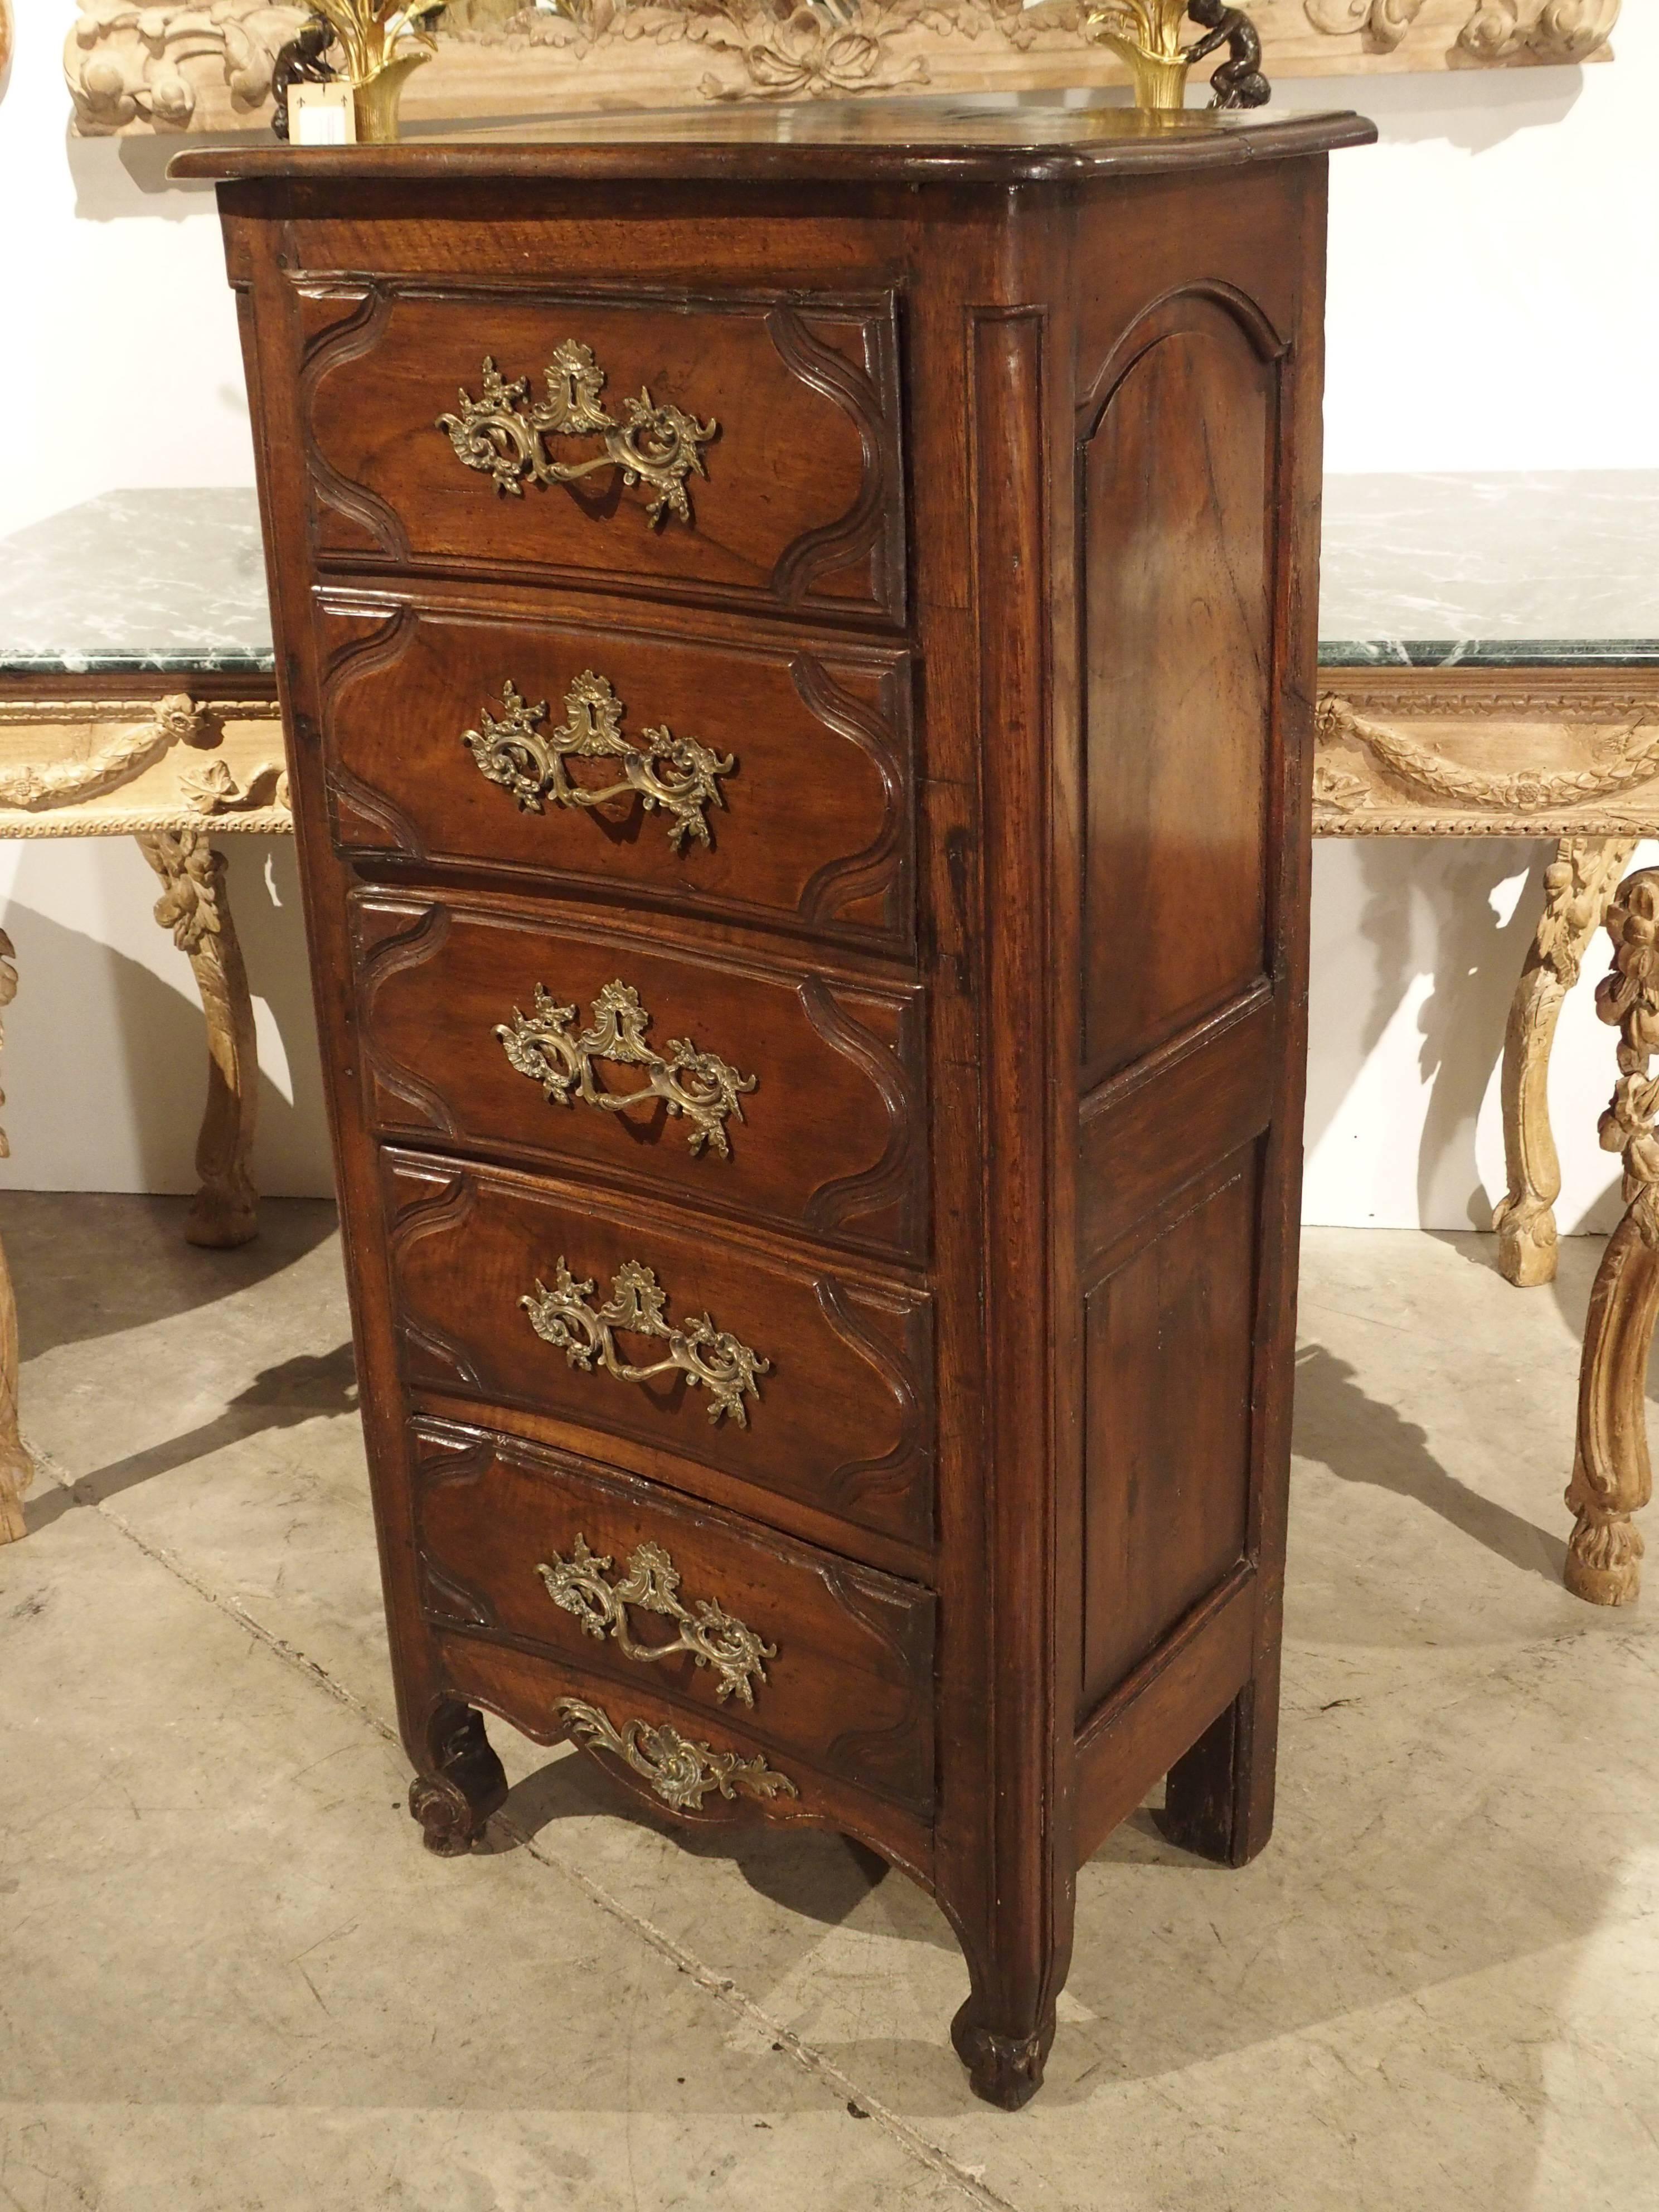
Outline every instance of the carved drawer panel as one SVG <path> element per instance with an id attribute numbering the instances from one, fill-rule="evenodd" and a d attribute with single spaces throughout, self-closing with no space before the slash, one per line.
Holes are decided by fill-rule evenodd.
<path id="1" fill-rule="evenodd" d="M 933 1541 L 931 1327 L 928 1299 L 907 1289 L 880 1287 L 716 1235 L 666 1229 L 647 1203 L 630 1208 L 508 1172 L 388 1149 L 383 1161 L 392 1275 L 405 1381 L 411 1389 L 532 1413 L 588 1438 L 579 1449 L 673 1480 L 677 1461 L 801 1502 L 845 1523 L 924 1547 Z"/>
<path id="2" fill-rule="evenodd" d="M 374 892 L 353 899 L 364 1080 L 368 1118 L 379 1132 L 518 1156 L 570 1176 L 673 1194 L 716 1212 L 748 1216 L 817 1237 L 902 1255 L 917 1249 L 925 1231 L 920 989 L 880 991 L 737 960 L 639 934 L 498 906 Z"/>
<path id="3" fill-rule="evenodd" d="M 301 304 L 307 342 L 302 378 L 319 556 L 325 564 L 532 574 L 594 589 L 613 583 L 711 604 L 818 611 L 895 623 L 903 620 L 903 524 L 892 296 L 845 301 L 735 293 L 710 297 L 607 295 L 349 283 L 308 289 Z"/>
<path id="4" fill-rule="evenodd" d="M 884 649 L 691 641 L 568 614 L 506 617 L 472 608 L 335 594 L 319 599 L 317 617 L 326 672 L 324 738 L 335 843 L 345 854 L 394 854 L 476 865 L 568 887 L 599 886 L 708 912 L 903 951 L 912 944 L 909 671 L 904 657 Z"/>
<path id="5" fill-rule="evenodd" d="M 926 1809 L 931 1802 L 933 1595 L 918 1586 L 678 1500 L 653 1486 L 556 1453 L 430 1422 L 414 1431 L 416 1522 L 423 1607 L 429 1620 L 545 1650 L 597 1677 L 592 1702 L 609 1713 L 635 1711 L 641 1691 L 693 1709 L 683 1729 L 690 1738 L 738 1732 L 767 1747 L 770 1763 L 786 1774 L 796 1762 Z"/>

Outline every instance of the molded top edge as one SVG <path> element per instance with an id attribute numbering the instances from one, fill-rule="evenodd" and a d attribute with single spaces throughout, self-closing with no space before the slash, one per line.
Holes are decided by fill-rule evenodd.
<path id="1" fill-rule="evenodd" d="M 1113 173 L 1146 173 L 1297 157 L 1375 141 L 1376 126 L 1353 112 L 1278 116 L 1195 109 L 1161 115 L 1124 106 L 993 106 L 943 95 L 933 100 L 818 102 L 555 117 L 472 131 L 459 124 L 414 128 L 397 144 L 292 148 L 270 140 L 196 147 L 175 155 L 167 173 L 177 179 L 436 182 L 453 179 L 522 179 L 556 182 L 697 179 L 709 182 L 1012 183 L 1076 180 Z"/>

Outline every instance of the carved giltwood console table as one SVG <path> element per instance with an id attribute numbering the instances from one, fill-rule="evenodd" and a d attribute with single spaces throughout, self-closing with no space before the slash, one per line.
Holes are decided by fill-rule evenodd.
<path id="1" fill-rule="evenodd" d="M 209 1092 L 196 1158 L 201 1185 L 184 1233 L 198 1246 L 234 1247 L 256 1235 L 256 1196 L 249 1172 L 258 1093 L 252 1008 L 215 840 L 225 833 L 270 836 L 291 831 L 257 519 L 248 494 L 173 490 L 107 495 L 0 543 L 0 838 L 133 835 L 163 884 L 155 915 L 191 961 L 207 1020 Z M 3 1255 L 0 1258 L 0 1542 L 22 1534 L 20 1499 L 30 1472 L 17 1435 L 15 1317 Z M 9 940 L 0 940 L 0 1007 L 17 988 Z"/>
<path id="2" fill-rule="evenodd" d="M 1659 1012 L 1646 957 L 1651 890 L 1620 896 L 1620 878 L 1639 840 L 1659 834 L 1659 476 L 1620 474 L 1330 478 L 1326 484 L 1322 670 L 1315 774 L 1315 835 L 1528 837 L 1556 842 L 1545 872 L 1546 906 L 1520 976 L 1505 1037 L 1502 1084 L 1508 1191 L 1494 1213 L 1503 1273 L 1519 1287 L 1547 1283 L 1555 1273 L 1559 1169 L 1547 1108 L 1549 1054 L 1560 1009 L 1604 921 L 1621 963 L 1597 997 L 1604 1018 L 1622 1025 L 1620 1093 L 1601 1127 L 1603 1146 L 1626 1152 L 1627 1217 L 1613 1239 L 1592 1303 L 1582 1374 L 1578 1451 L 1568 1499 L 1577 1516 L 1565 1572 L 1568 1587 L 1595 1602 L 1624 1603 L 1637 1595 L 1641 1540 L 1631 1517 L 1650 1494 L 1644 1386 L 1659 1284 L 1640 1289 L 1659 1237 L 1646 1152 L 1654 1143 L 1644 1042 Z"/>

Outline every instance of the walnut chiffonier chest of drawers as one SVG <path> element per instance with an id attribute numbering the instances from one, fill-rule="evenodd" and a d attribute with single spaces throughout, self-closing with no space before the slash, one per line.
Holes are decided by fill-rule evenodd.
<path id="1" fill-rule="evenodd" d="M 670 116 L 404 146 L 191 151 L 174 172 L 217 179 L 254 404 L 284 707 L 411 1807 L 435 1850 L 465 1850 L 504 1792 L 481 1715 L 581 1747 L 678 1819 L 818 1822 L 856 1837 L 931 1888 L 960 1933 L 972 1984 L 953 2035 L 980 2093 L 1012 2106 L 1038 2086 L 1069 1954 L 1075 1869 L 1165 1774 L 1168 1833 L 1235 1865 L 1261 1849 L 1271 1823 L 1303 1079 L 1327 151 L 1371 136 L 1353 117 L 1256 120 L 916 104 Z"/>

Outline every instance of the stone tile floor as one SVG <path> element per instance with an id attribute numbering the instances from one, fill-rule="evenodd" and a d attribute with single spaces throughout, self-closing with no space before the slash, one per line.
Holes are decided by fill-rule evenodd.
<path id="1" fill-rule="evenodd" d="M 234 1255 L 185 1247 L 179 1201 L 11 1194 L 0 1206 L 22 1310 L 24 1426 L 40 1462 L 26 1542 L 0 1550 L 0 2209 L 12 2212 L 921 2212 L 965 2204 L 1049 2212 L 1644 2212 L 1659 2203 L 1659 1590 L 1633 1611 L 1598 1613 L 1559 1589 L 1578 1331 L 1598 1246 L 1570 1243 L 1554 1290 L 1511 1291 L 1484 1239 L 1322 1231 L 1307 1237 L 1278 1835 L 1255 1867 L 1234 1875 L 1184 1857 L 1137 1815 L 1082 1872 L 1075 1960 L 1046 2091 L 1016 2117 L 975 2102 L 945 2037 L 966 1978 L 942 1918 L 899 1875 L 878 1881 L 833 1837 L 684 1842 L 629 1811 L 588 1762 L 494 1731 L 515 1784 L 489 1850 L 457 1863 L 428 1857 L 404 1811 L 337 1251 L 327 1207 L 271 1203 L 260 1243 Z"/>

